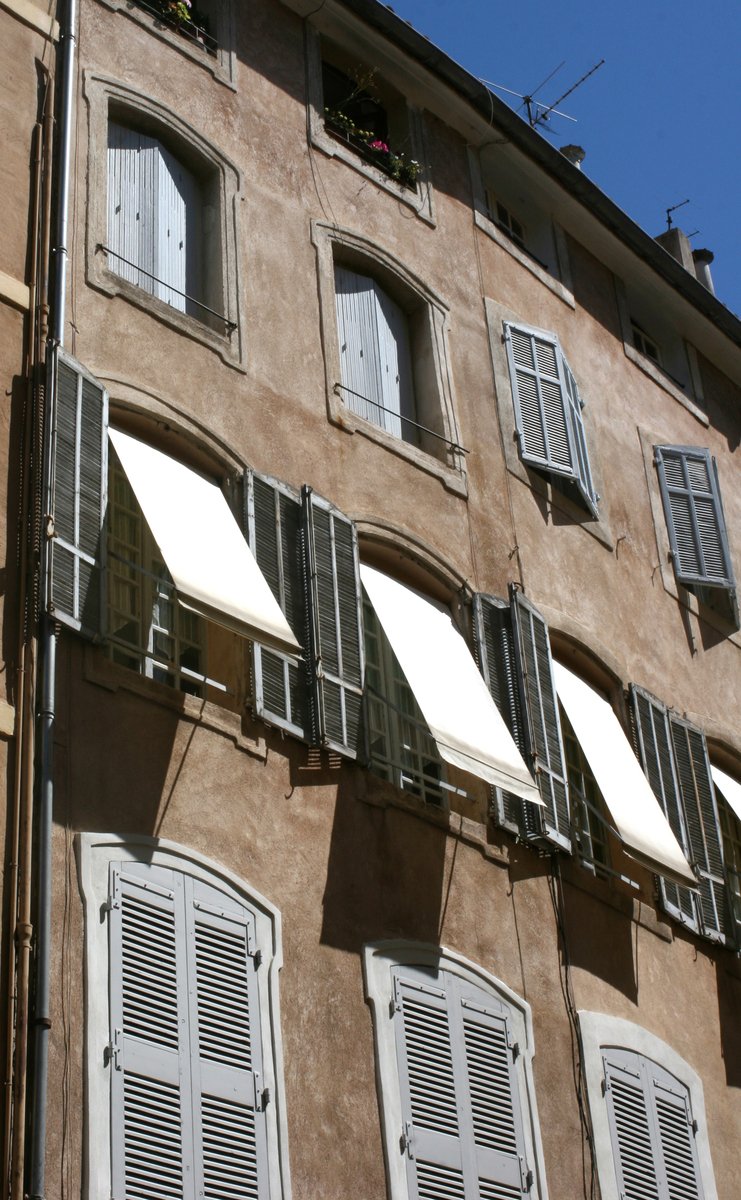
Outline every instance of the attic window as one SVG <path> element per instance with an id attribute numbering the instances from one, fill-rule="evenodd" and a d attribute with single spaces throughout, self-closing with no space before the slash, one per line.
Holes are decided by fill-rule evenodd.
<path id="1" fill-rule="evenodd" d="M 658 345 L 650 338 L 636 321 L 632 319 L 631 327 L 635 349 L 661 368 L 662 363 L 660 350 Z"/>
<path id="2" fill-rule="evenodd" d="M 325 127 L 333 136 L 342 140 L 366 161 L 374 165 L 405 188 L 415 190 L 420 168 L 418 162 L 409 151 L 408 144 L 409 139 L 403 102 L 386 104 L 382 95 L 384 87 L 378 84 L 375 71 L 359 65 L 346 71 L 323 59 L 322 64 L 323 110 Z M 398 111 L 394 122 L 394 107 Z"/>

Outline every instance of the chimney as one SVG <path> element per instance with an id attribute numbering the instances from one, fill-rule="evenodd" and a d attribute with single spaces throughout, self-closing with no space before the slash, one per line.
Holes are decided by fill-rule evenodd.
<path id="1" fill-rule="evenodd" d="M 714 260 L 714 256 L 713 252 L 705 248 L 700 248 L 693 251 L 693 258 L 696 276 L 699 282 L 714 294 L 714 287 L 710 270 L 710 265 Z"/>
<path id="2" fill-rule="evenodd" d="M 577 169 L 581 170 L 581 164 L 586 156 L 586 152 L 581 146 L 571 144 L 561 147 L 560 151 L 565 158 L 574 165 Z"/>
<path id="3" fill-rule="evenodd" d="M 695 276 L 695 267 L 692 254 L 692 248 L 688 238 L 680 229 L 675 226 L 657 236 L 655 240 L 687 270 Z"/>

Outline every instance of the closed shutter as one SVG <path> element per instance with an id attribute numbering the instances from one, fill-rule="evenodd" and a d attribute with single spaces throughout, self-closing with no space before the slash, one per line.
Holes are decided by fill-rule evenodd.
<path id="1" fill-rule="evenodd" d="M 363 674 L 362 603 L 356 532 L 353 523 L 305 486 L 302 493 L 303 513 L 309 556 L 312 664 L 315 675 L 312 718 L 315 741 L 351 758 L 357 757 L 360 735 Z"/>
<path id="2" fill-rule="evenodd" d="M 583 499 L 592 513 L 597 516 L 597 498 L 592 482 L 582 416 L 582 406 L 573 374 L 567 364 L 555 335 L 505 323 L 505 337 L 512 385 L 516 427 L 522 460 L 533 466 L 574 481 Z"/>
<path id="3" fill-rule="evenodd" d="M 623 1200 L 703 1200 L 704 1193 L 701 1181 L 689 1093 L 682 1083 L 654 1062 L 634 1052 L 617 1048 L 603 1050 L 605 1094 L 618 1189 Z"/>
<path id="4" fill-rule="evenodd" d="M 52 485 L 51 508 L 54 519 L 54 533 L 48 557 L 48 600 L 55 619 L 91 636 L 100 635 L 103 626 L 105 541 L 103 531 L 107 494 L 107 433 L 108 399 L 106 390 L 74 360 L 57 350 L 52 359 L 52 370 L 56 376 L 54 391 Z"/>
<path id="5" fill-rule="evenodd" d="M 112 1116 L 112 1194 L 132 1200 L 194 1200 L 198 1195 L 214 1200 L 261 1200 L 268 1195 L 266 1136 L 253 919 L 249 912 L 216 889 L 177 872 L 147 865 L 118 863 L 111 866 L 110 919 L 111 1094 Z"/>
<path id="6" fill-rule="evenodd" d="M 374 284 L 383 403 L 387 411 L 381 414 L 380 424 L 390 433 L 399 438 L 414 440 L 414 426 L 400 418 L 407 417 L 414 421 L 414 400 L 408 319 L 404 312 L 378 285 Z"/>
<path id="7" fill-rule="evenodd" d="M 154 273 L 161 282 L 155 285 L 155 294 L 171 306 L 183 311 L 188 307 L 184 293 L 198 297 L 198 270 L 197 255 L 201 239 L 199 224 L 200 212 L 199 189 L 196 181 L 171 152 L 159 143 L 155 144 L 157 180 L 156 200 L 157 206 L 156 225 L 155 264 Z"/>
<path id="8" fill-rule="evenodd" d="M 632 684 L 631 692 L 640 759 L 645 773 L 678 842 L 687 856 L 692 858 L 688 841 L 680 787 L 677 775 L 667 708 L 654 697 Z M 694 930 L 699 931 L 698 918 L 693 894 L 689 889 L 659 877 L 660 892 L 664 910 Z"/>
<path id="9" fill-rule="evenodd" d="M 495 597 L 478 594 L 474 596 L 474 631 L 477 662 L 490 692 L 523 758 L 528 756 L 528 748 L 521 708 L 521 696 L 510 604 Z M 496 823 L 516 834 L 522 834 L 525 830 L 524 825 L 523 802 L 519 797 L 495 787 L 494 794 Z"/>
<path id="10" fill-rule="evenodd" d="M 558 847 L 571 851 L 568 793 L 558 705 L 553 675 L 548 628 L 541 615 L 527 599 L 513 587 L 511 591 L 511 605 L 522 700 L 522 710 L 526 723 L 526 732 L 532 765 L 544 805 L 543 810 L 524 802 L 528 827 L 537 830 L 539 823 L 546 839 Z"/>
<path id="11" fill-rule="evenodd" d="M 700 882 L 697 903 L 701 932 L 713 940 L 724 942 L 730 933 L 721 839 L 718 815 L 705 738 L 701 731 L 689 723 L 671 714 L 670 723 L 677 777 L 682 797 L 690 852 L 690 860 L 699 872 Z"/>
<path id="12" fill-rule="evenodd" d="M 350 409 L 365 419 L 383 426 L 385 402 L 378 340 L 376 292 L 373 280 L 336 264 L 335 269 L 335 291 L 340 351 L 341 381 L 346 391 L 344 399 Z"/>
<path id="13" fill-rule="evenodd" d="M 153 192 L 147 197 L 146 186 L 153 182 L 146 178 L 145 162 L 141 152 L 141 137 L 136 131 L 109 121 L 108 135 L 108 244 L 111 251 L 110 269 L 123 278 L 151 292 L 153 282 L 137 270 L 138 265 L 153 273 L 151 208 Z"/>
<path id="14" fill-rule="evenodd" d="M 394 973 L 394 1005 L 397 1052 L 409 1191 L 412 1200 L 521 1200 L 530 1184 L 525 1156 L 522 1117 L 522 1104 L 517 1081 L 509 1011 L 491 996 L 446 971 L 400 966 Z"/>
<path id="15" fill-rule="evenodd" d="M 309 646 L 306 595 L 305 543 L 302 528 L 301 504 L 298 496 L 277 482 L 248 471 L 245 476 L 245 523 L 248 541 L 260 568 L 296 637 L 301 642 L 307 660 Z M 292 662 L 286 656 L 253 643 L 254 701 L 256 715 L 271 722 L 301 738 L 308 737 L 307 686 L 307 662 Z"/>
<path id="16" fill-rule="evenodd" d="M 707 449 L 681 447 L 657 446 L 654 451 L 676 578 L 682 583 L 690 585 L 697 584 L 733 589 L 735 584 L 715 462 Z"/>

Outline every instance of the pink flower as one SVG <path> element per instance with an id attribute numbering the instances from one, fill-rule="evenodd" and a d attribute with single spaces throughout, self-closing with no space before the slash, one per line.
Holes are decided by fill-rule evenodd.
<path id="1" fill-rule="evenodd" d="M 369 143 L 371 149 L 388 153 L 389 149 L 388 145 L 380 139 L 377 139 Z"/>

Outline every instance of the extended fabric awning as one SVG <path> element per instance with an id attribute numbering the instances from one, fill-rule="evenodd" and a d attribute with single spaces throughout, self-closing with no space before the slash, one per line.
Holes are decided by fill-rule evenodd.
<path id="1" fill-rule="evenodd" d="M 191 469 L 150 446 L 120 431 L 109 429 L 109 437 L 169 571 L 181 602 L 201 615 L 244 636 L 295 657 L 302 652 L 219 488 Z"/>
<path id="2" fill-rule="evenodd" d="M 711 764 L 711 772 L 715 786 L 740 821 L 741 819 L 741 784 L 719 768 Z"/>
<path id="3" fill-rule="evenodd" d="M 639 862 L 666 878 L 686 886 L 697 887 L 697 881 L 648 782 L 611 706 L 593 689 L 561 664 L 554 662 L 554 674 L 558 696 L 571 724 L 627 852 Z"/>
<path id="4" fill-rule="evenodd" d="M 542 803 L 537 787 L 506 726 L 462 637 L 454 627 L 449 613 L 400 583 L 372 568 L 361 564 L 361 579 L 379 621 L 412 691 L 443 759 L 449 763 L 536 804 Z"/>

